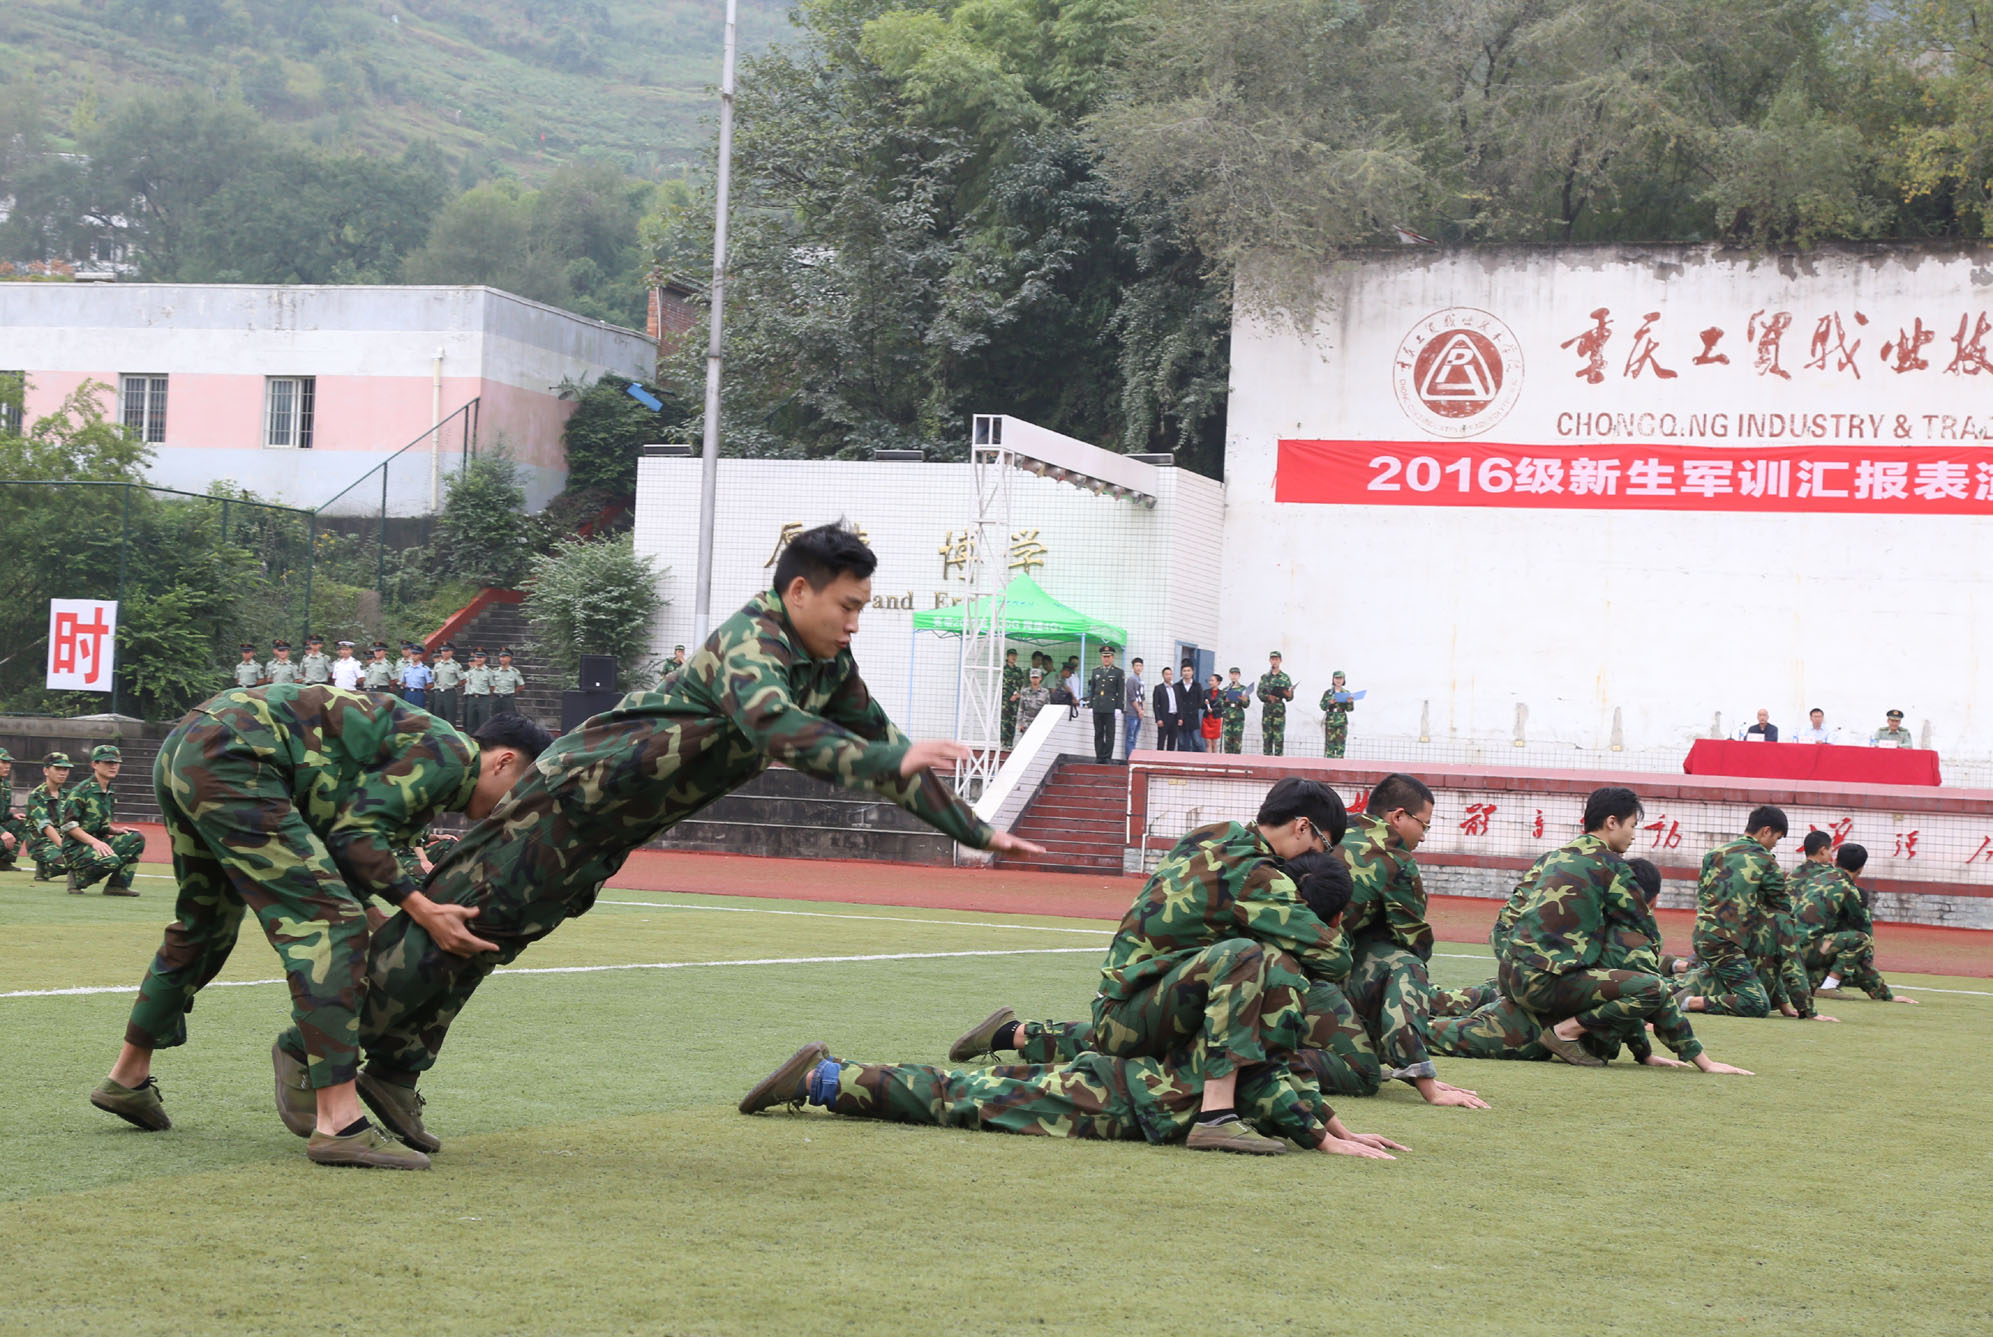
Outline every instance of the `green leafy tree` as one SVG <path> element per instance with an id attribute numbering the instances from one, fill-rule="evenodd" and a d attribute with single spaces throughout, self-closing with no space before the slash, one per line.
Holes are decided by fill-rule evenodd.
<path id="1" fill-rule="evenodd" d="M 664 410 L 653 411 L 628 394 L 629 379 L 606 373 L 590 384 L 566 383 L 560 387 L 561 398 L 575 402 L 576 408 L 564 427 L 564 442 L 569 472 L 567 486 L 570 492 L 600 494 L 603 500 L 634 500 L 638 459 L 644 444 L 677 439 L 683 433 L 687 416 L 676 395 L 647 386 L 664 400 Z"/>
<path id="2" fill-rule="evenodd" d="M 524 490 L 519 481 L 518 467 L 505 453 L 493 451 L 474 458 L 446 481 L 446 494 L 435 540 L 438 560 L 446 572 L 484 584 L 513 589 L 525 575 L 530 561 Z"/>
<path id="3" fill-rule="evenodd" d="M 650 621 L 661 605 L 653 559 L 636 555 L 629 535 L 606 540 L 567 540 L 532 560 L 524 613 L 533 629 L 535 646 L 566 674 L 578 671 L 580 654 L 613 654 L 624 674 L 636 679 L 654 668 L 645 662 Z"/>

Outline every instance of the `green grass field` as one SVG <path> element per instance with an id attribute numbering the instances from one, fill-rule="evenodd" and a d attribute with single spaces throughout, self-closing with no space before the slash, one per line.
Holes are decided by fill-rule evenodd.
<path id="1" fill-rule="evenodd" d="M 209 989 L 190 1018 L 192 1042 L 155 1064 L 176 1128 L 147 1135 L 89 1107 L 85 1095 L 113 1059 L 129 997 L 168 913 L 169 880 L 146 878 L 138 901 L 80 897 L 0 874 L 0 1258 L 0 1333 L 707 1333 L 1260 1331 L 1387 1334 L 1744 1332 L 1982 1334 L 1993 1330 L 1986 1227 L 1993 1214 L 1993 993 L 1985 980 L 1897 977 L 1922 1008 L 1836 1001 L 1841 1026 L 1712 1018 L 1698 1026 L 1714 1056 L 1758 1070 L 1750 1081 L 1635 1068 L 1451 1062 L 1441 1072 L 1492 1100 L 1489 1112 L 1428 1109 L 1402 1087 L 1342 1108 L 1353 1128 L 1388 1133 L 1414 1148 L 1394 1164 L 1299 1153 L 1268 1161 L 834 1119 L 816 1110 L 742 1118 L 733 1102 L 800 1042 L 821 1037 L 843 1058 L 938 1062 L 953 1036 L 1000 1002 L 1041 1017 L 1083 1013 L 1105 935 L 1081 921 L 618 891 L 525 957 L 526 968 L 636 966 L 493 977 L 465 1014 L 425 1092 L 444 1149 L 427 1175 L 314 1168 L 272 1113 L 268 1046 L 288 1012 L 279 984 Z M 223 979 L 271 980 L 275 958 L 259 938 L 245 937 Z M 1448 984 L 1486 977 L 1475 947 L 1443 943 L 1434 976 Z"/>

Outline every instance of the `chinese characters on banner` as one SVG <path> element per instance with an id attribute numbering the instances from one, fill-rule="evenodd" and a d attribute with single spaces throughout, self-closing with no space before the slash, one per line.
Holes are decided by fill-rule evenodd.
<path id="1" fill-rule="evenodd" d="M 1889 446 L 1748 447 L 1731 450 L 1667 443 L 1561 445 L 1553 447 L 1470 442 L 1280 440 L 1274 499 L 1285 502 L 1361 505 L 1933 515 L 1993 515 L 1993 443 L 1902 448 Z"/>
<path id="2" fill-rule="evenodd" d="M 50 606 L 46 687 L 50 690 L 111 692 L 118 607 L 117 601 L 51 599 Z"/>

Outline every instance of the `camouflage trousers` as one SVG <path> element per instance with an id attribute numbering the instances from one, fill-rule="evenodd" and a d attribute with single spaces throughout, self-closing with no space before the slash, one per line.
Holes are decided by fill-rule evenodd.
<path id="1" fill-rule="evenodd" d="M 1538 1040 L 1542 1030 L 1548 1023 L 1513 1001 L 1498 996 L 1460 1015 L 1435 1016 L 1429 1029 L 1432 1052 L 1466 1059 L 1544 1061 L 1554 1057 Z M 1582 1031 L 1578 1043 L 1601 1061 L 1612 1061 L 1626 1045 L 1636 1061 L 1643 1061 L 1652 1052 L 1643 1023 L 1634 1023 L 1620 1032 Z"/>
<path id="2" fill-rule="evenodd" d="M 1753 964 L 1767 997 L 1768 1011 L 1776 1011 L 1789 1004 L 1803 1017 L 1815 1016 L 1810 984 L 1806 977 L 1801 958 L 1795 953 L 1777 952 L 1770 956 L 1753 958 Z"/>
<path id="3" fill-rule="evenodd" d="M 1187 1065 L 1202 1081 L 1229 1076 L 1244 1066 L 1267 1061 L 1265 1028 L 1268 1003 L 1298 1017 L 1300 1000 L 1291 987 L 1276 986 L 1272 1000 L 1268 996 L 1269 949 L 1248 939 L 1226 939 L 1207 947 L 1179 954 L 1166 972 L 1148 981 L 1126 998 L 1095 997 L 1090 1039 L 1099 1051 L 1120 1058 L 1159 1057 L 1183 1048 Z"/>
<path id="4" fill-rule="evenodd" d="M 28 855 L 35 864 L 37 875 L 44 876 L 67 870 L 68 856 L 65 842 L 49 840 L 41 835 L 28 841 Z"/>
<path id="5" fill-rule="evenodd" d="M 1276 953 L 1274 989 L 1283 991 L 1277 1014 L 1267 1030 L 1277 1043 L 1294 1045 L 1290 1061 L 1309 1074 L 1323 1092 L 1361 1097 L 1375 1094 L 1380 1085 L 1381 1068 L 1366 1028 L 1337 984 L 1301 979 L 1290 958 Z M 1069 1063 L 1093 1048 L 1091 1022 L 1028 1021 L 1019 1024 L 1017 1052 L 1020 1061 L 1031 1064 Z M 1292 1030 L 1288 1010 L 1292 1005 L 1290 989 L 1299 991 L 1303 1016 L 1298 1031 Z"/>
<path id="6" fill-rule="evenodd" d="M 1324 725 L 1324 758 L 1339 759 L 1345 756 L 1348 733 L 1347 723 L 1340 725 Z"/>
<path id="7" fill-rule="evenodd" d="M 106 841 L 112 852 L 108 855 L 101 854 L 78 841 L 69 842 L 66 858 L 69 869 L 75 876 L 75 884 L 78 889 L 86 888 L 101 880 L 109 879 L 107 885 L 112 888 L 128 888 L 132 884 L 137 865 L 145 849 L 145 837 L 139 832 L 126 832 L 111 836 Z"/>
<path id="8" fill-rule="evenodd" d="M 0 822 L 0 832 L 12 838 L 12 844 L 0 839 L 0 869 L 12 868 L 19 858 L 26 857 L 31 841 L 30 834 L 27 829 L 25 818 L 17 818 Z"/>
<path id="9" fill-rule="evenodd" d="M 1221 721 L 1221 742 L 1223 753 L 1237 755 L 1242 752 L 1244 723 L 1243 717 L 1235 721 L 1228 718 Z"/>
<path id="10" fill-rule="evenodd" d="M 1357 1015 L 1364 1022 L 1382 1067 L 1405 1078 L 1436 1077 L 1426 1044 L 1431 1007 L 1431 989 L 1425 965 L 1416 955 L 1383 939 L 1368 939 L 1353 946 L 1353 965 L 1344 989 Z"/>
<path id="11" fill-rule="evenodd" d="M 1538 1016 L 1545 1027 L 1574 1017 L 1586 1032 L 1609 1036 L 1625 1036 L 1652 1023 L 1655 1036 L 1684 1060 L 1691 1060 L 1703 1050 L 1673 994 L 1672 986 L 1660 976 L 1640 971 L 1583 968 L 1557 973 L 1519 969 L 1504 961 L 1498 976 L 1503 997 Z"/>
<path id="12" fill-rule="evenodd" d="M 1771 1009 L 1769 996 L 1757 970 L 1748 956 L 1740 949 L 1728 944 L 1697 943 L 1697 964 L 1687 973 L 1672 980 L 1677 991 L 1704 998 L 1706 1012 L 1713 1014 L 1757 1018 L 1769 1016 Z"/>
<path id="13" fill-rule="evenodd" d="M 1804 966 L 1811 985 L 1816 986 L 1830 973 L 1837 975 L 1844 984 L 1860 989 L 1873 999 L 1886 1002 L 1894 998 L 1893 992 L 1874 965 L 1872 936 L 1857 930 L 1847 930 L 1811 939 L 1804 948 Z"/>
<path id="14" fill-rule="evenodd" d="M 154 1050 L 186 1043 L 186 1022 L 196 995 L 220 970 L 234 946 L 245 908 L 253 911 L 284 967 L 300 1042 L 295 1052 L 307 1058 L 312 1087 L 333 1086 L 355 1078 L 368 934 L 361 902 L 346 885 L 324 846 L 295 809 L 285 776 L 259 756 L 257 749 L 218 721 L 197 714 L 172 731 L 158 754 L 153 778 L 179 886 L 174 918 L 143 980 L 125 1032 L 128 1043 Z"/>
<path id="15" fill-rule="evenodd" d="M 1453 989 L 1431 989 L 1428 1013 L 1430 1019 L 1463 1016 L 1496 1000 L 1500 997 L 1497 981 L 1492 978 L 1484 983 Z"/>
<path id="16" fill-rule="evenodd" d="M 1261 727 L 1262 753 L 1268 756 L 1284 756 L 1284 712 L 1278 715 L 1263 714 Z"/>

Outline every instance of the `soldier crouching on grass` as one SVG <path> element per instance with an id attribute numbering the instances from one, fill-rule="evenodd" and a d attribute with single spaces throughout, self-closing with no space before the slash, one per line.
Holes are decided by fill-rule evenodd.
<path id="1" fill-rule="evenodd" d="M 155 785 L 179 886 L 174 919 L 141 985 L 117 1062 L 90 1102 L 146 1130 L 170 1129 L 151 1069 L 153 1051 L 186 1043 L 186 1017 L 197 994 L 220 970 L 233 948 L 245 907 L 252 909 L 284 966 L 300 1038 L 292 1054 L 275 1053 L 278 1084 L 294 1095 L 309 1159 L 322 1164 L 424 1169 L 428 1158 L 381 1136 L 360 1111 L 355 1086 L 368 935 L 363 899 L 372 894 L 402 906 L 401 917 L 423 924 L 445 951 L 466 951 L 479 942 L 464 927 L 477 910 L 436 904 L 419 891 L 392 854 L 439 812 L 460 810 L 475 818 L 488 813 L 549 740 L 544 728 L 515 718 L 468 739 L 445 722 L 385 695 L 294 684 L 225 691 L 188 714 L 164 741 L 155 768 Z"/>
<path id="2" fill-rule="evenodd" d="M 1158 1144 L 1189 1142 L 1201 1125 L 1205 1082 L 1190 1045 L 1160 1057 L 1115 1057 L 1077 1047 L 1054 1062 L 951 1069 L 922 1065 L 879 1065 L 840 1061 L 819 1041 L 803 1047 L 748 1093 L 738 1107 L 748 1115 L 782 1104 L 824 1106 L 835 1114 L 917 1124 L 1097 1140 L 1146 1141 Z M 1240 1069 L 1231 1101 L 1283 1153 L 1289 1142 L 1325 1152 L 1380 1159 L 1406 1147 L 1380 1135 L 1353 1133 L 1338 1118 L 1323 1092 L 1335 1089 L 1325 1077 L 1337 1061 L 1320 1046 L 1354 1018 L 1323 1010 L 1292 958 L 1285 959 L 1292 972 L 1285 986 L 1270 991 L 1261 1019 L 1270 1032 L 1292 1039 L 1296 1047 Z M 1287 870 L 1299 878 L 1299 896 L 1318 919 L 1333 923 L 1349 894 L 1349 873 L 1333 855 L 1323 854 L 1321 871 L 1303 874 L 1296 858 Z M 1068 1028 L 1066 1039 L 1083 1046 L 1081 1026 Z M 1013 1047 L 1007 1034 L 981 1050 Z"/>
<path id="3" fill-rule="evenodd" d="M 131 885 L 145 847 L 145 837 L 133 827 L 114 825 L 115 807 L 114 783 L 121 768 L 121 752 L 116 746 L 105 744 L 94 747 L 91 754 L 93 777 L 73 788 L 65 798 L 62 830 L 65 837 L 69 894 L 81 894 L 97 881 L 105 880 L 104 896 L 133 897 L 140 895 Z"/>
<path id="4" fill-rule="evenodd" d="M 631 852 L 778 762 L 827 781 L 883 795 L 962 844 L 1002 852 L 1038 852 L 1040 848 L 985 823 L 929 769 L 967 755 L 959 743 L 907 740 L 870 695 L 849 649 L 869 596 L 876 557 L 851 529 L 828 524 L 796 536 L 775 564 L 774 585 L 720 625 L 684 667 L 654 690 L 633 693 L 556 741 L 499 806 L 444 855 L 425 886 L 429 898 L 476 913 L 480 955 L 462 960 L 433 942 L 428 927 L 403 912 L 377 932 L 369 954 L 367 995 L 360 1040 L 368 1058 L 359 1093 L 389 1128 L 413 1146 L 434 1151 L 441 1143 L 423 1127 L 417 1081 L 435 1062 L 450 1025 L 485 977 L 569 919 L 584 913 Z M 302 1053 L 295 1027 L 279 1041 L 279 1052 Z"/>

